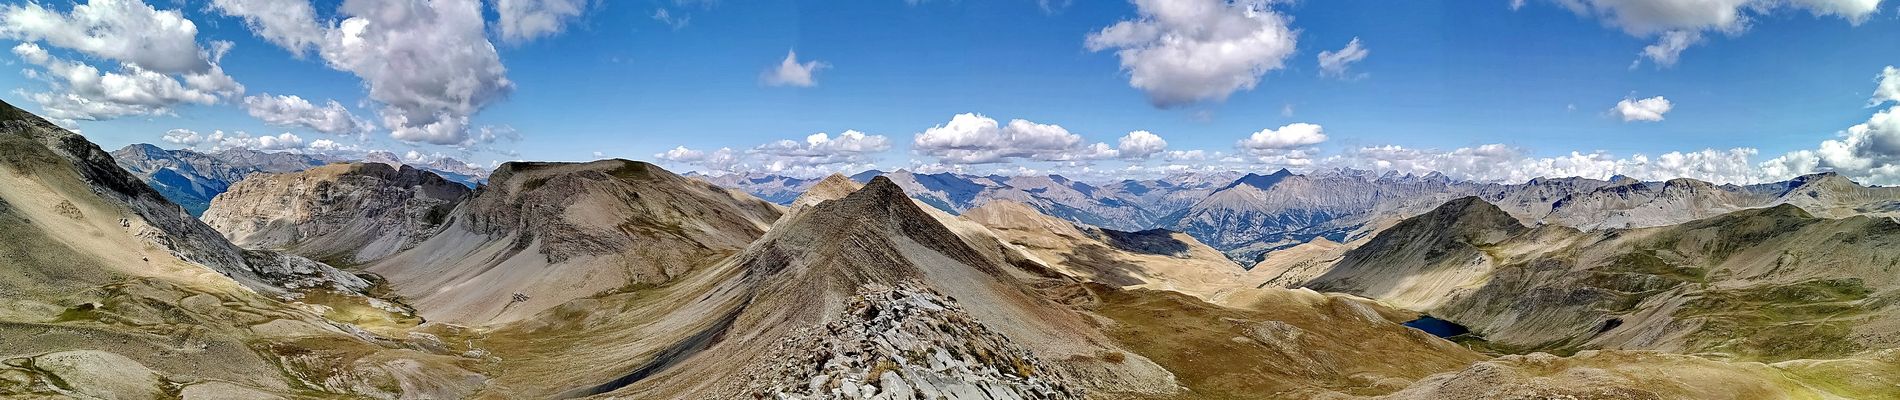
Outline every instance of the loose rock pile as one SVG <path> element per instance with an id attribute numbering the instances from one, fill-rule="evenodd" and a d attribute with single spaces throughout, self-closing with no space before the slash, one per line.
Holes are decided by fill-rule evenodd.
<path id="1" fill-rule="evenodd" d="M 754 398 L 805 399 L 1078 399 L 1080 394 L 1052 376 L 1036 356 L 979 323 L 941 294 L 911 282 L 892 287 L 864 286 L 841 316 L 825 324 L 802 329 L 797 335 L 776 345 L 769 360 L 777 360 L 754 375 L 750 387 Z"/>

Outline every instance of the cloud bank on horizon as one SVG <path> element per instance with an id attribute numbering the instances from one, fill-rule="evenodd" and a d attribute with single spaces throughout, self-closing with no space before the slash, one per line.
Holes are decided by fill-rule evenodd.
<path id="1" fill-rule="evenodd" d="M 776 11 L 698 0 L 615 3 L 593 0 L 215 0 L 198 7 L 137 0 L 84 0 L 68 5 L 33 1 L 0 6 L 0 33 L 19 72 L 5 96 L 104 143 L 158 142 L 207 151 L 247 149 L 359 156 L 374 151 L 496 162 L 515 159 L 640 158 L 707 173 L 768 173 L 806 177 L 871 169 L 1014 174 L 1058 173 L 1081 179 L 1106 180 L 1194 172 L 1348 168 L 1507 182 L 1562 176 L 1702 179 L 1722 183 L 1756 183 L 1836 170 L 1863 183 L 1900 186 L 1900 83 L 1900 51 L 1860 52 L 1853 61 L 1789 58 L 1781 63 L 1853 73 L 1802 74 L 1803 83 L 1828 89 L 1778 97 L 1777 75 L 1738 79 L 1721 61 L 1778 49 L 1758 36 L 1820 30 L 1866 41 L 1900 33 L 1899 10 L 1880 0 L 1511 0 L 1485 4 L 1422 5 L 1491 16 L 1459 28 L 1428 24 L 1406 27 L 1331 8 L 1356 6 L 1261 0 L 1135 0 L 1125 3 L 1030 2 L 982 7 L 1034 12 L 991 16 L 1043 23 L 963 25 L 974 4 L 910 1 L 833 7 L 795 2 Z M 1531 90 L 1487 86 L 1519 76 L 1547 91 L 1576 93 L 1546 111 L 1524 112 L 1531 103 L 1554 101 Z M 1722 146 L 1665 138 L 1677 131 L 1724 139 Z M 891 15 L 894 22 L 832 27 L 861 15 Z M 758 35 L 760 20 L 789 25 L 794 35 Z M 1737 133 L 1753 119 L 1798 127 Z M 962 38 L 990 47 L 960 51 L 921 44 L 957 45 Z M 1410 49 L 1431 35 L 1451 52 Z M 1500 53 L 1512 56 L 1499 64 L 1464 64 Z M 1497 123 L 1467 132 L 1462 126 L 1476 117 Z M 1603 131 L 1603 145 L 1584 135 L 1549 133 Z M 983 56 L 945 62 L 932 54 Z M 1480 34 L 1513 38 L 1472 42 Z M 1488 22 L 1521 18 L 1539 23 Z"/>

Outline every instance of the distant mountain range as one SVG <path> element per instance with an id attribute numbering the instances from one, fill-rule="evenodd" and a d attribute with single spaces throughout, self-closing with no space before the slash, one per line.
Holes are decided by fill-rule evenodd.
<path id="1" fill-rule="evenodd" d="M 922 203 L 957 215 L 1001 199 L 1026 205 L 1039 212 L 1076 223 L 1123 231 L 1166 229 L 1189 234 L 1243 265 L 1253 265 L 1264 253 L 1324 238 L 1332 242 L 1347 242 L 1373 233 L 1377 227 L 1419 214 L 1456 197 L 1475 196 L 1492 203 L 1526 224 L 1567 226 L 1580 229 L 1637 228 L 1670 225 L 1744 209 L 1792 204 L 1817 215 L 1900 215 L 1900 188 L 1865 187 L 1830 172 L 1804 176 L 1787 181 L 1754 185 L 1721 185 L 1686 178 L 1659 182 L 1644 182 L 1620 176 L 1605 180 L 1582 178 L 1541 178 L 1518 184 L 1485 183 L 1455 180 L 1438 173 L 1423 175 L 1328 169 L 1300 175 L 1284 169 L 1270 174 L 1200 173 L 1095 185 L 1055 175 L 1007 177 L 958 174 L 869 171 L 850 176 L 859 184 L 884 175 Z M 759 174 L 689 175 L 712 183 L 742 190 L 769 201 L 786 205 L 818 180 Z"/>
<path id="2" fill-rule="evenodd" d="M 430 172 L 472 188 L 486 181 L 489 171 L 452 158 L 440 158 L 425 164 L 408 164 L 392 152 L 368 152 L 361 161 L 326 155 L 283 152 L 267 152 L 245 149 L 235 149 L 208 153 L 184 149 L 168 150 L 149 144 L 133 144 L 109 153 L 119 166 L 137 177 L 194 216 L 202 216 L 214 198 L 244 178 L 257 173 L 284 173 L 301 171 L 337 162 L 364 161 L 399 166 L 406 165 Z"/>

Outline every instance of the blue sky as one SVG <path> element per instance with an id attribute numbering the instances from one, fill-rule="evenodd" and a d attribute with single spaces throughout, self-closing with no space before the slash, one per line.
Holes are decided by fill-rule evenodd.
<path id="1" fill-rule="evenodd" d="M 351 155 L 375 149 L 454 157 L 485 166 L 510 159 L 583 161 L 601 156 L 659 161 L 676 170 L 810 174 L 871 168 L 1067 174 L 1097 179 L 1160 176 L 1172 171 L 1352 168 L 1445 172 L 1471 179 L 1512 181 L 1542 175 L 1690 177 L 1729 182 L 1752 182 L 1835 169 L 1868 183 L 1900 183 L 1900 129 L 1881 117 L 1893 103 L 1874 101 L 1886 66 L 1900 64 L 1900 4 L 1876 0 L 1560 1 L 1306 1 L 1261 3 L 1190 0 L 1095 1 L 1049 4 L 1032 0 L 961 1 L 499 0 L 378 1 L 220 0 L 203 4 L 161 1 L 13 2 L 0 12 L 0 42 L 14 50 L 0 58 L 19 73 L 0 73 L 1 99 L 44 114 L 60 114 L 34 94 L 109 97 L 49 74 L 61 59 L 112 74 L 166 55 L 59 40 L 59 35 L 174 37 L 193 43 L 242 90 L 206 91 L 213 100 L 87 99 L 132 102 L 139 111 L 68 113 L 61 120 L 108 148 L 143 142 L 205 150 L 252 147 Z M 1167 47 L 1155 39 L 1092 47 L 1090 38 L 1119 23 L 1132 23 L 1207 42 L 1227 40 L 1168 25 L 1169 9 L 1198 9 L 1185 26 L 1239 25 L 1246 35 L 1277 26 L 1290 34 L 1270 40 L 1232 42 L 1243 55 L 1149 59 L 1182 67 L 1126 68 L 1117 50 Z M 1256 66 L 1206 78 L 1252 80 L 1251 88 L 1210 89 L 1189 78 L 1136 88 L 1136 76 L 1237 63 Z M 333 99 L 347 116 L 278 108 L 275 122 L 252 111 L 268 95 L 295 95 L 321 109 Z M 332 40 L 351 21 L 416 35 L 365 45 Z M 1340 50 L 1356 37 L 1366 54 L 1337 74 L 1322 75 L 1320 52 Z M 46 17 L 117 16 L 79 33 L 31 23 Z M 1672 35 L 1695 36 L 1671 63 L 1639 54 Z M 1614 110 L 1620 101 L 1660 98 L 1668 110 L 1632 120 Z M 799 68 L 815 60 L 817 68 L 791 85 L 768 78 L 795 49 Z M 192 35 L 138 21 L 173 12 L 196 27 Z M 490 91 L 430 93 L 432 83 L 457 78 Z M 1134 130 L 1165 139 L 1166 148 L 1118 146 Z M 955 115 L 979 113 L 1000 127 L 952 126 Z M 414 17 L 480 8 L 480 20 Z M 1156 101 L 1158 94 L 1183 91 L 1215 97 Z M 260 143 L 254 138 L 286 133 L 302 143 Z M 181 83 L 204 68 L 159 72 Z M 836 140 L 822 146 L 804 142 L 819 131 Z M 26 45 L 42 50 L 52 62 L 30 60 Z M 1658 11 L 1650 5 L 1678 3 L 1690 8 Z M 848 130 L 863 133 L 848 143 L 838 137 Z M 429 127 L 428 119 L 468 122 Z M 246 140 L 210 141 L 219 132 Z M 1240 142 L 1268 129 L 1251 148 Z M 935 144 L 917 148 L 936 127 Z M 328 127 L 307 121 L 330 116 Z"/>

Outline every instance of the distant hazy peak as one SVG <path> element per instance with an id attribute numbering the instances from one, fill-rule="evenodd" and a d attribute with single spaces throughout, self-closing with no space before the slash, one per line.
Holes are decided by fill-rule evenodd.
<path id="1" fill-rule="evenodd" d="M 1245 185 L 1264 190 L 1269 188 L 1283 180 L 1289 177 L 1296 176 L 1291 171 L 1283 168 L 1269 175 L 1262 175 L 1250 173 L 1236 180 L 1227 186 L 1222 188 L 1223 190 Z"/>

